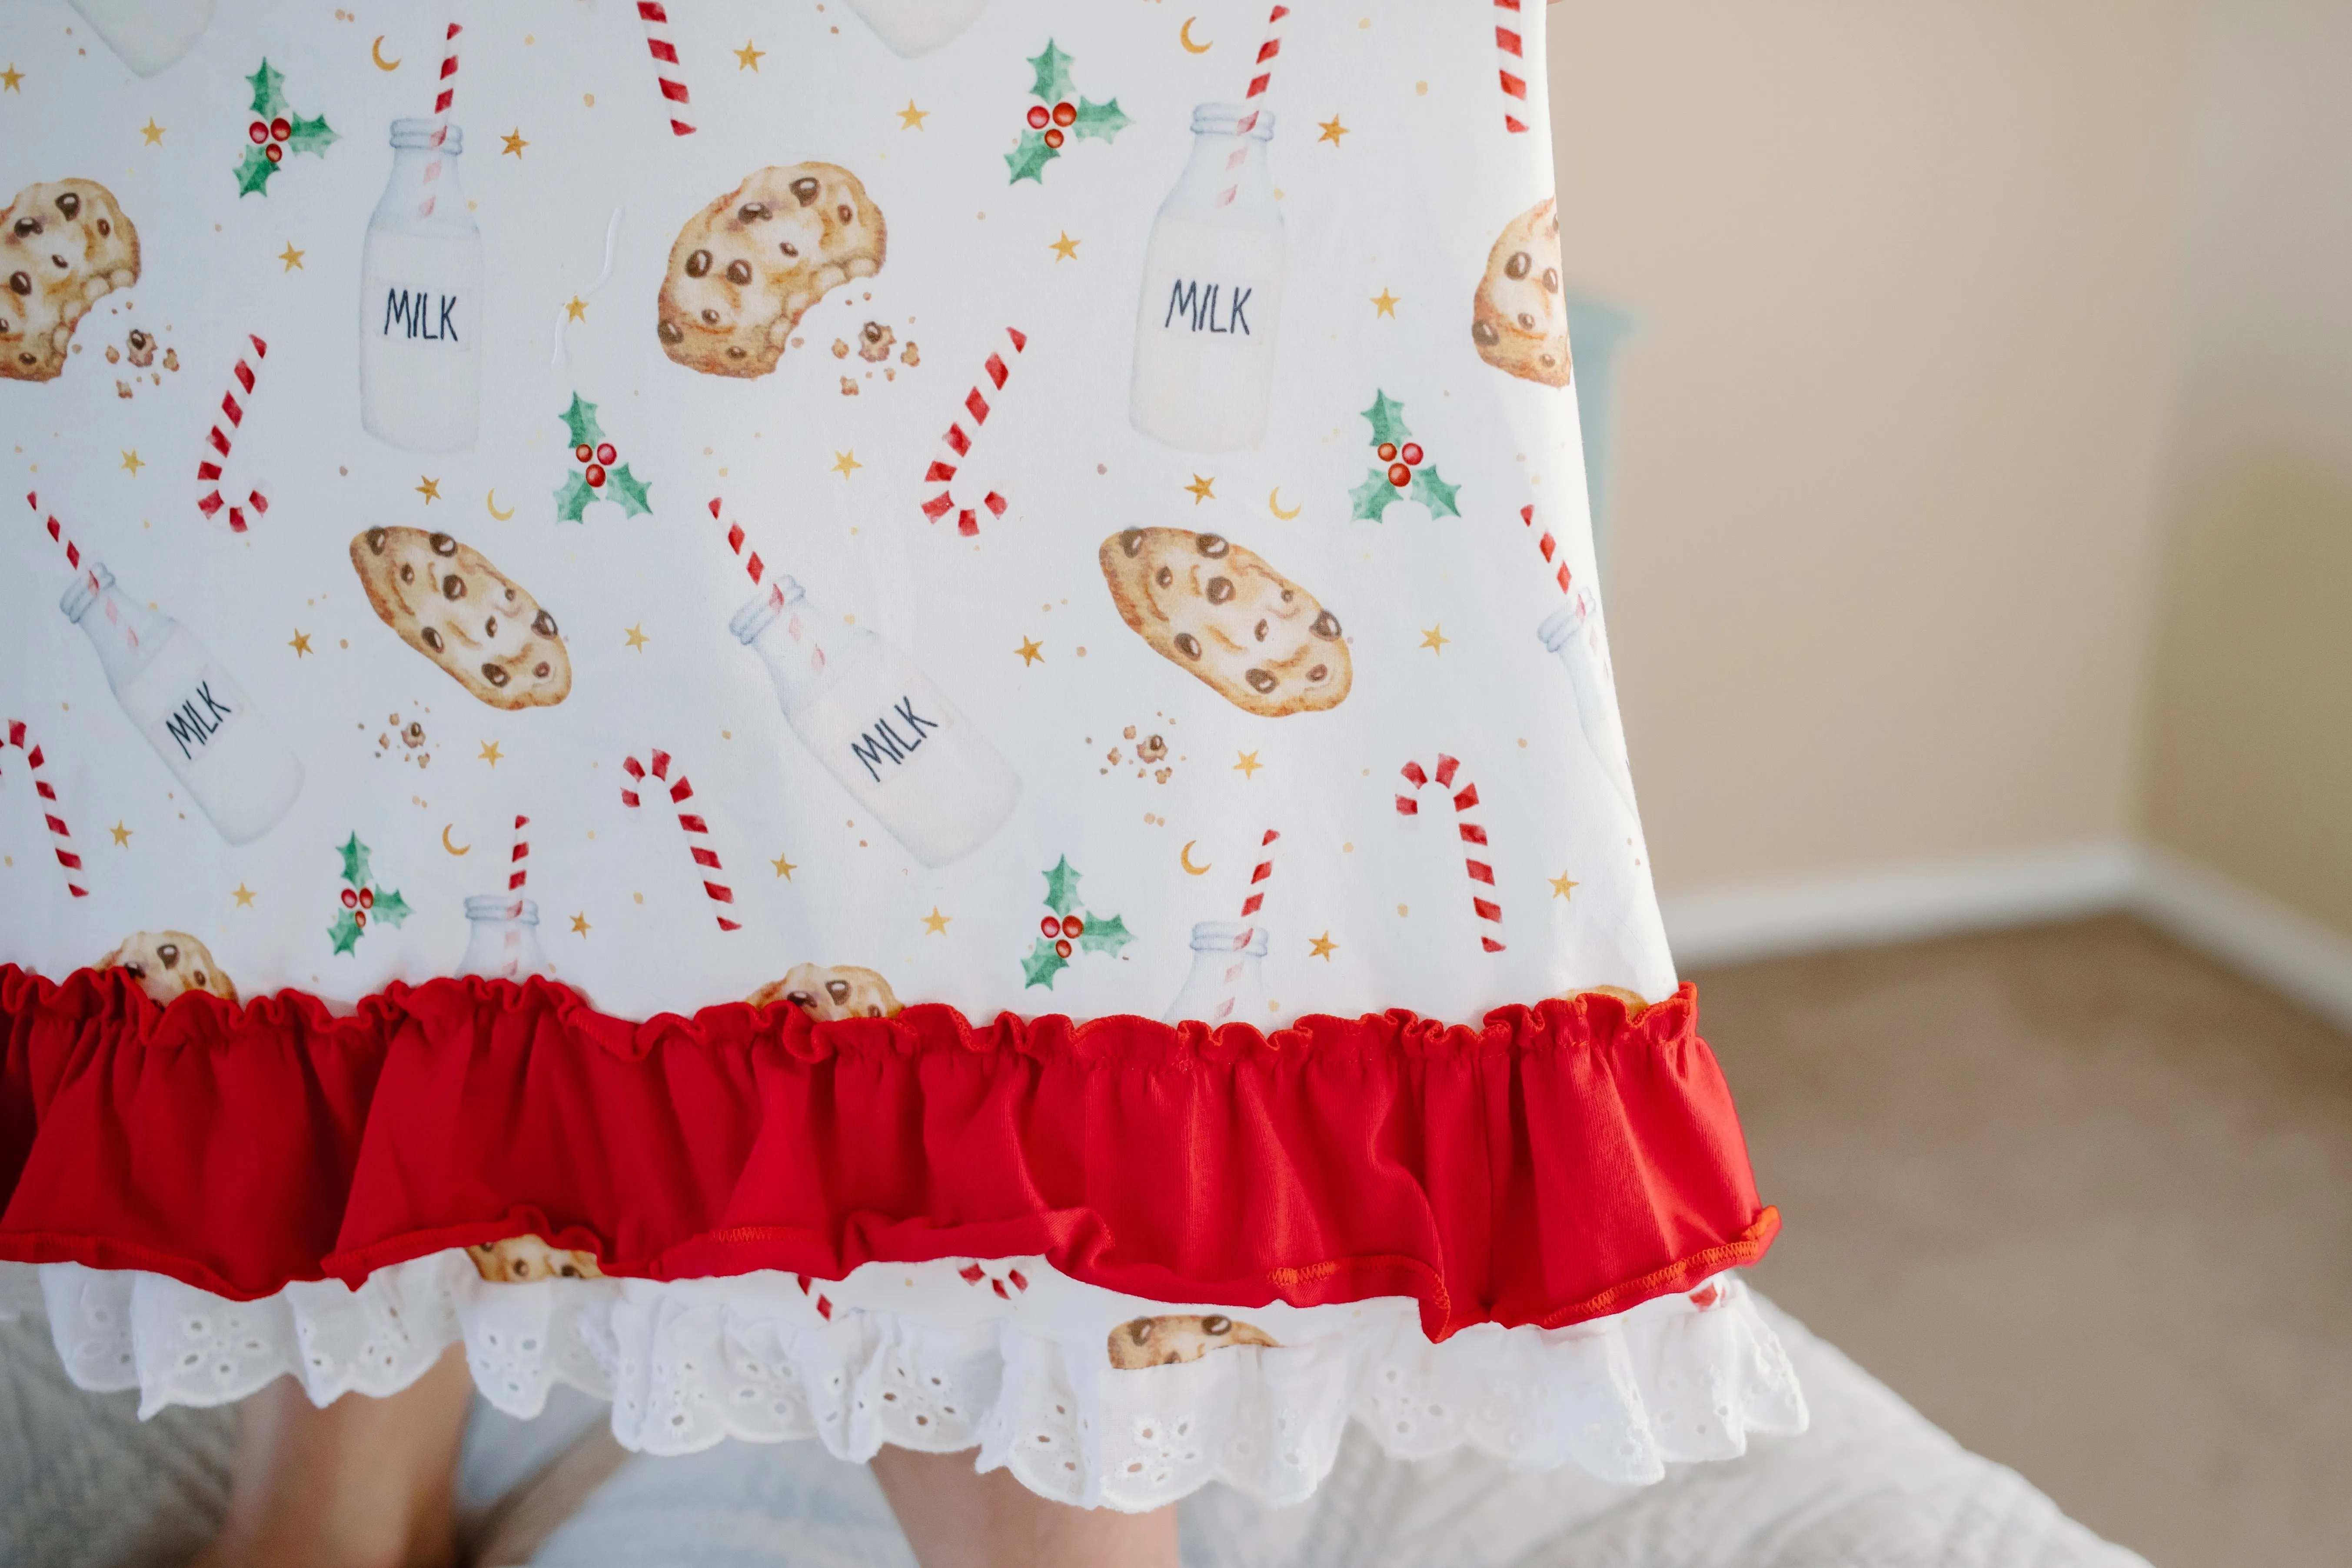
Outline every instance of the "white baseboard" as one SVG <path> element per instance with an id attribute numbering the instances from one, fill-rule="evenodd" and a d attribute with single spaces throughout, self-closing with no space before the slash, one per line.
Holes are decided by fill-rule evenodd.
<path id="1" fill-rule="evenodd" d="M 2352 1029 L 2352 939 L 2291 908 L 2167 851 L 2127 843 L 2094 843 L 2003 855 L 1912 862 L 1691 888 L 1661 894 L 1662 910 L 1677 966 L 1687 969 L 2072 918 L 2108 910 L 2126 910 Z"/>

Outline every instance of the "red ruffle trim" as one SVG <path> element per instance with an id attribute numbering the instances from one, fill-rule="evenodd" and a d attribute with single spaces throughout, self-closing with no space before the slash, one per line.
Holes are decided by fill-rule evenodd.
<path id="1" fill-rule="evenodd" d="M 9 964 L 0 978 L 0 1258 L 148 1269 L 240 1300 L 329 1276 L 357 1285 L 372 1270 L 425 1253 L 530 1231 L 597 1256 L 607 1274 L 670 1279 L 774 1269 L 836 1279 L 866 1261 L 1043 1255 L 1070 1277 L 1141 1298 L 1241 1306 L 1414 1296 L 1433 1341 L 1481 1321 L 1553 1327 L 1611 1313 L 1761 1257 L 1779 1223 L 1759 1202 L 1730 1096 L 1696 1026 L 1695 989 L 1636 1015 L 1603 994 L 1496 1009 L 1473 1028 L 1405 1013 L 1306 1018 L 1268 1037 L 1249 1026 L 1004 1016 L 980 1027 L 947 1005 L 916 1005 L 893 1018 L 812 1024 L 794 1008 L 727 1005 L 632 1025 L 551 984 L 447 979 L 389 988 L 345 1016 L 290 990 L 239 1006 L 194 993 L 161 1010 L 119 972 L 84 970 L 58 984 Z"/>

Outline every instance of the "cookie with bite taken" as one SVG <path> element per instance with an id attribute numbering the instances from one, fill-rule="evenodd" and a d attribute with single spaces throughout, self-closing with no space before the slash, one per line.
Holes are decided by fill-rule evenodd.
<path id="1" fill-rule="evenodd" d="M 1285 577 L 1257 554 L 1218 535 L 1169 528 L 1129 529 L 1105 540 L 1098 552 L 1102 570 L 1122 619 L 1163 658 L 1191 673 L 1243 710 L 1266 718 L 1333 709 L 1348 695 L 1353 679 L 1350 656 L 1338 617 L 1300 585 Z"/>
<path id="2" fill-rule="evenodd" d="M 138 280 L 141 252 L 135 229 L 106 186 L 87 179 L 70 178 L 26 186 L 0 215 L 0 378 L 39 381 L 54 378 L 64 367 L 75 325 L 97 300 Z"/>
<path id="3" fill-rule="evenodd" d="M 511 710 L 558 704 L 568 695 L 572 679 L 569 658 L 553 616 L 477 551 L 443 533 L 405 527 L 373 527 L 353 538 L 350 556 L 374 611 L 403 640 L 437 664 L 471 694 L 492 708 Z"/>
<path id="4" fill-rule="evenodd" d="M 1136 1319 L 1117 1327 L 1108 1337 L 1108 1360 L 1114 1370 L 1134 1370 L 1197 1361 L 1214 1349 L 1240 1344 L 1279 1349 L 1278 1342 L 1262 1330 L 1223 1314 L 1171 1315 Z"/>
<path id="5" fill-rule="evenodd" d="M 783 977 L 760 988 L 746 1000 L 754 1007 L 764 1007 L 782 1000 L 792 1004 L 815 1022 L 860 1017 L 891 1017 L 902 1010 L 887 979 L 875 970 L 854 966 L 825 966 L 805 963 L 795 966 Z"/>
<path id="6" fill-rule="evenodd" d="M 238 999 L 236 985 L 220 969 L 204 942 L 182 931 L 134 932 L 92 967 L 99 969 L 118 968 L 137 983 L 147 996 L 160 1005 L 167 1005 L 177 996 L 191 992 L 204 992 L 233 1003 Z"/>
<path id="7" fill-rule="evenodd" d="M 553 1278 L 604 1279 L 594 1257 L 583 1252 L 554 1248 L 536 1234 L 527 1234 L 491 1244 L 475 1244 L 465 1248 L 481 1279 L 491 1283 L 523 1282 Z"/>
<path id="8" fill-rule="evenodd" d="M 1487 268 L 1475 296 L 1472 334 L 1477 352 L 1487 363 L 1516 376 L 1558 388 L 1570 384 L 1572 366 L 1560 273 L 1561 253 L 1555 198 L 1546 198 L 1508 224 L 1491 249 Z"/>
<path id="9" fill-rule="evenodd" d="M 704 374 L 751 378 L 772 371 L 804 312 L 834 287 L 879 272 L 887 253 L 887 225 L 856 175 L 835 164 L 811 163 L 761 169 L 688 220 L 672 247 L 657 308 L 657 336 L 671 360 Z"/>

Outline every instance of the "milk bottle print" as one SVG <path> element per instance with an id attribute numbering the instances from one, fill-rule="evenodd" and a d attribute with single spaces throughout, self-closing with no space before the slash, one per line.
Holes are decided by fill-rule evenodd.
<path id="1" fill-rule="evenodd" d="M 1208 103 L 1195 109 L 1191 161 L 1156 216 L 1146 255 L 1133 361 L 1130 418 L 1136 429 L 1180 450 L 1213 451 L 1255 447 L 1264 435 L 1269 412 L 1285 258 L 1285 226 L 1270 182 L 1266 155 L 1275 123 L 1272 113 Z"/>
<path id="2" fill-rule="evenodd" d="M 478 426 L 482 359 L 483 247 L 457 176 L 463 133 L 450 125 L 439 145 L 434 143 L 441 129 L 433 119 L 404 119 L 392 122 L 393 170 L 384 193 L 372 216 L 364 242 L 360 310 L 362 426 L 373 437 L 404 450 L 437 453 L 471 447 Z"/>
<path id="3" fill-rule="evenodd" d="M 1591 750 L 1630 812 L 1635 811 L 1629 761 L 1605 639 L 1597 605 L 1580 588 L 1568 603 L 1545 619 L 1538 628 L 1538 637 L 1566 668 L 1575 698 L 1580 725 Z"/>
<path id="4" fill-rule="evenodd" d="M 983 10 L 988 0 L 849 0 L 850 8 L 865 20 L 888 47 L 903 58 L 917 58 L 949 43 Z"/>
<path id="5" fill-rule="evenodd" d="M 110 571 L 95 562 L 60 600 L 60 610 L 89 637 L 118 701 L 226 841 L 239 846 L 263 835 L 283 816 L 301 790 L 304 772 L 299 760 L 243 690 L 184 627 L 168 616 L 142 608 L 117 591 Z"/>
<path id="6" fill-rule="evenodd" d="M 1192 931 L 1192 965 L 1185 984 L 1163 1019 L 1171 1025 L 1192 1019 L 1216 1024 L 1235 1020 L 1263 1026 L 1269 1008 L 1261 964 L 1269 946 L 1266 928 L 1229 921 L 1208 921 L 1196 924 Z"/>
<path id="7" fill-rule="evenodd" d="M 991 743 L 909 660 L 875 634 L 812 607 L 796 580 L 784 576 L 773 590 L 742 607 L 730 621 L 730 630 L 766 661 L 788 722 L 798 736 L 852 795 L 919 860 L 929 868 L 949 864 L 979 847 L 1010 816 L 1022 782 Z"/>
<path id="8" fill-rule="evenodd" d="M 511 894 L 468 896 L 464 906 L 469 923 L 469 940 L 457 974 L 463 976 L 520 980 L 549 972 L 538 938 L 539 911 L 535 901 Z"/>

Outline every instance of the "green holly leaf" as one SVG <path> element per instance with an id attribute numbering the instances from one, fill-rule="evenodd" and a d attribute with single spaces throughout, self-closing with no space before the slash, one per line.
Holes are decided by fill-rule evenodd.
<path id="1" fill-rule="evenodd" d="M 1041 936 L 1022 964 L 1024 975 L 1024 988 L 1042 984 L 1051 989 L 1055 978 L 1068 963 L 1059 953 L 1054 941 Z"/>
<path id="2" fill-rule="evenodd" d="M 1370 444 L 1375 447 L 1385 444 L 1402 445 L 1411 439 L 1412 434 L 1402 416 L 1402 404 L 1391 401 L 1382 391 L 1377 393 L 1374 405 L 1360 415 L 1371 423 L 1373 429 Z"/>
<path id="3" fill-rule="evenodd" d="M 329 932 L 334 953 L 340 955 L 352 953 L 363 931 L 352 910 L 345 910 L 340 915 L 335 924 L 330 928 Z"/>
<path id="4" fill-rule="evenodd" d="M 322 157 L 327 147 L 339 139 L 337 133 L 331 129 L 323 116 L 306 119 L 297 115 L 290 118 L 291 132 L 287 145 L 289 153 L 305 153 Z"/>
<path id="5" fill-rule="evenodd" d="M 588 485 L 583 473 L 575 471 L 568 474 L 563 483 L 555 493 L 558 521 L 580 522 L 587 506 L 598 498 L 595 490 Z"/>
<path id="6" fill-rule="evenodd" d="M 1366 480 L 1349 492 L 1351 502 L 1351 519 L 1380 521 L 1388 504 L 1396 498 L 1397 493 L 1384 468 L 1373 468 L 1369 473 Z"/>
<path id="7" fill-rule="evenodd" d="M 1454 499 L 1460 487 L 1444 483 L 1432 462 L 1418 468 L 1409 491 L 1410 498 L 1420 501 L 1435 516 L 1459 517 L 1460 513 Z"/>
<path id="8" fill-rule="evenodd" d="M 342 879 L 354 889 L 366 885 L 370 875 L 370 849 L 356 837 L 355 831 L 346 844 L 335 851 L 341 857 L 343 863 Z"/>
<path id="9" fill-rule="evenodd" d="M 1076 940 L 1076 947 L 1085 952 L 1097 952 L 1114 954 L 1134 939 L 1118 916 L 1102 917 L 1086 914 L 1081 934 Z"/>
<path id="10" fill-rule="evenodd" d="M 1105 104 L 1097 104 L 1081 98 L 1071 131 L 1074 136 L 1082 139 L 1092 137 L 1112 142 L 1118 132 L 1132 122 L 1119 109 L 1116 98 Z"/>
<path id="11" fill-rule="evenodd" d="M 257 72 L 246 79 L 254 89 L 251 108 L 252 116 L 267 122 L 286 113 L 287 105 L 282 91 L 283 75 L 271 68 L 265 58 Z"/>
<path id="12" fill-rule="evenodd" d="M 1051 39 L 1040 56 L 1027 59 L 1035 73 L 1032 92 L 1050 107 L 1063 101 L 1069 95 L 1073 84 L 1067 68 L 1073 58 L 1060 52 Z"/>
<path id="13" fill-rule="evenodd" d="M 1003 155 L 1011 172 L 1009 184 L 1027 179 L 1042 184 L 1042 173 L 1044 166 L 1060 156 L 1059 151 L 1046 144 L 1042 132 L 1034 130 L 1025 132 L 1014 151 Z"/>
<path id="14" fill-rule="evenodd" d="M 597 405 L 584 401 L 575 391 L 570 407 L 560 416 L 567 426 L 570 436 L 569 445 L 576 449 L 581 445 L 595 446 L 606 438 L 596 417 Z"/>
<path id="15" fill-rule="evenodd" d="M 397 890 L 377 894 L 372 911 L 376 921 L 397 929 L 413 911 Z"/>
<path id="16" fill-rule="evenodd" d="M 625 516 L 632 517 L 651 513 L 652 510 L 646 498 L 650 486 L 634 478 L 626 463 L 608 469 L 608 487 L 607 497 L 622 505 Z"/>
<path id="17" fill-rule="evenodd" d="M 1066 856 L 1059 858 L 1056 867 L 1044 873 L 1048 884 L 1045 903 L 1057 916 L 1066 916 L 1076 909 L 1077 904 L 1077 885 L 1083 874 L 1069 866 Z"/>
<path id="18" fill-rule="evenodd" d="M 278 165 L 269 161 L 261 147 L 248 145 L 235 172 L 238 182 L 240 196 L 257 193 L 266 195 L 268 180 L 278 171 Z"/>

